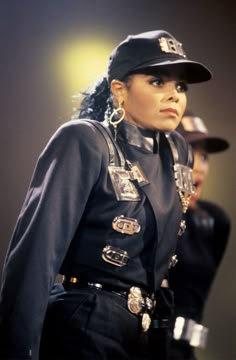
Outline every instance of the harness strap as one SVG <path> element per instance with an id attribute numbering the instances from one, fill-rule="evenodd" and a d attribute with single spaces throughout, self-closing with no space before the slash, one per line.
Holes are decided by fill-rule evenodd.
<path id="1" fill-rule="evenodd" d="M 165 136 L 169 144 L 171 151 L 173 159 L 174 164 L 178 163 L 179 157 L 178 151 L 176 146 L 172 138 L 169 133 L 165 133 Z"/>
<path id="2" fill-rule="evenodd" d="M 171 150 L 174 163 L 175 164 L 177 164 L 179 160 L 179 157 L 177 148 L 171 136 L 171 134 L 167 133 L 165 133 L 165 136 L 169 144 Z M 187 166 L 189 166 L 191 167 L 193 163 L 193 154 L 192 150 L 190 146 L 188 146 L 188 151 Z"/>
<path id="3" fill-rule="evenodd" d="M 125 166 L 125 159 L 123 154 L 120 148 L 114 140 L 111 132 L 109 128 L 106 124 L 105 122 L 101 123 L 94 120 L 89 120 L 89 122 L 93 124 L 100 132 L 104 137 L 108 147 L 109 151 L 109 161 L 110 165 L 115 166 L 115 153 L 114 149 L 116 150 L 119 160 L 120 166 L 123 167 Z"/>

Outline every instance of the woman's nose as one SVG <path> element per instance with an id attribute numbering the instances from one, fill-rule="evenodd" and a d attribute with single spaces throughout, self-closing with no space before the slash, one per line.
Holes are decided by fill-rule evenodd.
<path id="1" fill-rule="evenodd" d="M 168 95 L 168 100 L 171 101 L 178 102 L 179 100 L 179 94 L 176 88 L 176 85 L 174 85 L 172 86 L 171 84 Z"/>

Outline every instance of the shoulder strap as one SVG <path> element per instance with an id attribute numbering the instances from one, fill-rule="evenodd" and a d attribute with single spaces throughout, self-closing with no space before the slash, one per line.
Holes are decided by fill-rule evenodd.
<path id="1" fill-rule="evenodd" d="M 194 160 L 193 157 L 193 152 L 192 148 L 190 144 L 188 144 L 188 154 L 187 165 L 193 167 Z"/>
<path id="2" fill-rule="evenodd" d="M 170 134 L 169 133 L 165 133 L 165 136 L 169 144 L 172 154 L 174 164 L 178 163 L 179 157 L 178 151 L 176 146 Z"/>
<path id="3" fill-rule="evenodd" d="M 168 141 L 171 150 L 174 163 L 174 164 L 178 163 L 179 159 L 179 157 L 178 150 L 172 138 L 170 133 L 165 133 L 166 138 Z M 192 167 L 193 161 L 193 154 L 192 149 L 189 144 L 188 147 L 188 155 L 187 162 L 186 166 L 188 166 Z"/>
<path id="4" fill-rule="evenodd" d="M 116 150 L 119 160 L 120 166 L 124 167 L 125 165 L 125 159 L 123 154 L 120 148 L 116 142 L 114 140 L 111 132 L 107 125 L 105 123 L 101 123 L 97 121 L 93 120 L 89 120 L 89 122 L 93 124 L 100 132 L 104 137 L 108 147 L 109 151 L 109 161 L 110 165 L 115 166 L 115 150 Z"/>

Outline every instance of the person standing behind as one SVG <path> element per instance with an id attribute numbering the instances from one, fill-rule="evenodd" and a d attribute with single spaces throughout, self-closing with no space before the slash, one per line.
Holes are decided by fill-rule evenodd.
<path id="1" fill-rule="evenodd" d="M 180 238 L 178 242 L 176 252 L 179 260 L 174 269 L 169 272 L 169 286 L 174 291 L 175 305 L 174 310 L 173 333 L 173 339 L 171 345 L 169 357 L 170 360 L 196 360 L 195 347 L 205 348 L 208 329 L 201 324 L 203 317 L 205 304 L 210 290 L 227 245 L 230 231 L 230 221 L 229 217 L 224 210 L 218 205 L 212 202 L 201 199 L 202 189 L 209 170 L 208 154 L 217 153 L 225 150 L 230 146 L 226 140 L 219 137 L 214 137 L 209 134 L 203 120 L 190 111 L 186 111 L 180 124 L 177 129 L 183 136 L 193 146 L 194 156 L 193 179 L 195 186 L 195 193 L 191 198 L 190 206 L 185 216 L 186 226 L 186 230 Z"/>

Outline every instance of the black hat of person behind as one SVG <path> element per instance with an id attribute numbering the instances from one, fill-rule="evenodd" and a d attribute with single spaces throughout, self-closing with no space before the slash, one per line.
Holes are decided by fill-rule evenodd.
<path id="1" fill-rule="evenodd" d="M 126 75 L 143 70 L 150 69 L 157 70 L 161 68 L 166 69 L 171 69 L 175 74 L 179 75 L 188 83 L 198 83 L 211 79 L 212 75 L 209 69 L 202 64 L 188 59 L 186 54 L 182 48 L 182 44 L 175 39 L 169 32 L 162 30 L 158 30 L 156 31 L 150 31 L 135 35 L 130 35 L 114 49 L 110 56 L 108 67 L 108 79 L 109 83 L 114 79 L 123 80 Z"/>
<path id="2" fill-rule="evenodd" d="M 222 138 L 210 135 L 203 120 L 190 111 L 186 111 L 183 116 L 181 122 L 178 126 L 176 130 L 194 147 L 199 146 L 204 149 L 209 153 L 214 153 L 226 150 L 229 146 L 228 141 Z"/>

